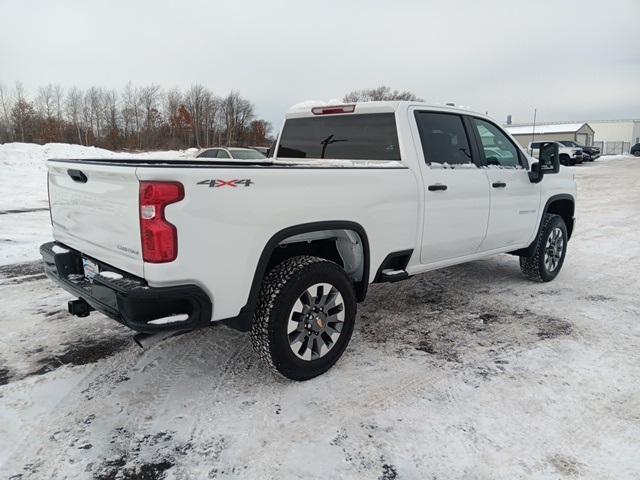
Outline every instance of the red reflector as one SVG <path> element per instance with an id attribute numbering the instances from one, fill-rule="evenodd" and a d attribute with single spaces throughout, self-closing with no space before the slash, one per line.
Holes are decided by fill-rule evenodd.
<path id="1" fill-rule="evenodd" d="M 144 262 L 159 263 L 171 262 L 177 258 L 178 245 L 177 240 L 177 229 L 165 219 L 165 206 L 179 201 L 184 198 L 184 189 L 181 183 L 175 182 L 140 182 L 140 217 L 142 249 Z"/>
<path id="2" fill-rule="evenodd" d="M 334 114 L 349 113 L 353 113 L 355 110 L 355 105 L 343 105 L 341 106 L 314 107 L 311 110 L 314 115 Z"/>

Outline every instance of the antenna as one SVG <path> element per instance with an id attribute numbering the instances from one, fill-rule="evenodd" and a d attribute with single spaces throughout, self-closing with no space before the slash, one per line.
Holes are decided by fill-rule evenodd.
<path id="1" fill-rule="evenodd" d="M 535 132 L 536 122 L 537 110 L 538 109 L 534 108 L 533 128 L 532 129 L 532 137 L 531 144 L 532 142 L 531 152 L 532 157 L 533 155 L 533 144 L 535 140 Z"/>

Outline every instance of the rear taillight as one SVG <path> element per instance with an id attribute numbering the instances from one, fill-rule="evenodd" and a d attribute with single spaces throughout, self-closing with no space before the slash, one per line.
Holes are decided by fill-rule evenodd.
<path id="1" fill-rule="evenodd" d="M 339 105 L 337 106 L 314 107 L 311 111 L 315 115 L 337 114 L 348 113 L 353 113 L 355 110 L 355 105 Z"/>
<path id="2" fill-rule="evenodd" d="M 145 262 L 156 263 L 170 262 L 176 259 L 178 250 L 177 230 L 174 226 L 165 219 L 165 206 L 179 201 L 184 198 L 184 190 L 183 185 L 177 182 L 140 182 L 140 221 L 143 258 Z"/>

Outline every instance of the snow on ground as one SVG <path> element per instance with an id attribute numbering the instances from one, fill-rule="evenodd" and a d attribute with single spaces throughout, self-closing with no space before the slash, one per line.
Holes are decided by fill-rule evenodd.
<path id="1" fill-rule="evenodd" d="M 134 345 L 129 330 L 95 312 L 85 319 L 68 316 L 63 307 L 70 297 L 45 278 L 37 261 L 0 266 L 0 478 L 184 479 L 188 478 L 413 479 L 436 478 L 630 479 L 640 477 L 640 399 L 637 386 L 640 381 L 640 160 L 626 157 L 575 167 L 579 193 L 576 229 L 562 273 L 550 284 L 529 283 L 520 273 L 516 258 L 505 255 L 436 271 L 395 284 L 373 285 L 366 303 L 361 304 L 352 342 L 341 361 L 328 373 L 309 382 L 295 383 L 272 377 L 252 352 L 247 336 L 222 326 L 184 334 L 143 350 Z M 31 222 L 48 232 L 48 216 L 42 211 L 42 218 Z"/>

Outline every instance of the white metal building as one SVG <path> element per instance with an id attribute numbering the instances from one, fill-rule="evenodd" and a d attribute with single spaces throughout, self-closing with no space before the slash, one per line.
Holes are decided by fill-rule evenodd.
<path id="1" fill-rule="evenodd" d="M 605 120 L 589 121 L 595 132 L 594 141 L 601 142 L 623 142 L 632 144 L 640 143 L 640 119 L 632 119 L 628 120 Z"/>
<path id="2" fill-rule="evenodd" d="M 506 130 L 526 149 L 534 137 L 538 141 L 552 141 L 569 140 L 574 141 L 582 145 L 592 145 L 594 140 L 594 129 L 587 123 L 581 121 L 576 123 L 538 124 L 534 127 L 533 125 L 507 125 Z"/>
<path id="3" fill-rule="evenodd" d="M 600 148 L 603 154 L 615 154 L 628 153 L 631 146 L 640 142 L 640 119 L 629 119 L 625 120 L 600 120 L 556 123 L 540 123 L 535 126 L 535 138 L 542 141 L 571 140 L 583 145 L 594 145 Z M 532 124 L 516 124 L 512 125 L 505 125 L 506 128 L 525 148 L 532 139 L 533 128 Z"/>

